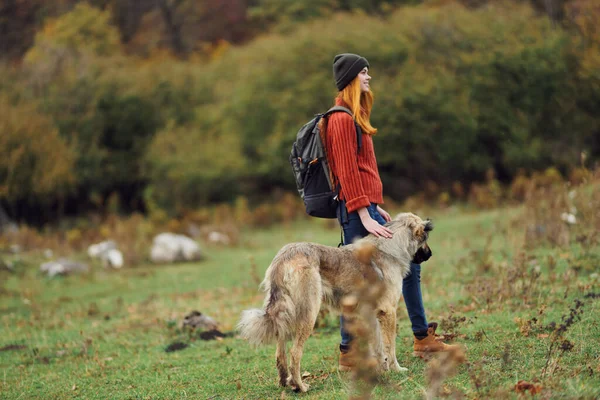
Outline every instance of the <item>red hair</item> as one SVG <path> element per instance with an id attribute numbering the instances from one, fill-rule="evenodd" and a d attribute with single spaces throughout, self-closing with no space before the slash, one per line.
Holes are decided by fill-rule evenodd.
<path id="1" fill-rule="evenodd" d="M 339 91 L 337 98 L 343 101 L 349 108 L 352 112 L 356 121 L 361 128 L 363 133 L 374 135 L 377 133 L 377 129 L 372 126 L 370 122 L 370 117 L 373 104 L 374 96 L 371 91 L 365 92 L 361 92 L 360 81 L 357 75 L 342 91 Z"/>

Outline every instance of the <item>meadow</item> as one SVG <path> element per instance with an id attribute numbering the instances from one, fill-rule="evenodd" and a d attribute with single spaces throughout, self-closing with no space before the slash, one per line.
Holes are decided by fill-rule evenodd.
<path id="1" fill-rule="evenodd" d="M 225 334 L 233 331 L 241 310 L 263 304 L 258 285 L 272 257 L 281 246 L 292 241 L 312 241 L 336 246 L 340 233 L 332 221 L 299 219 L 295 222 L 242 232 L 237 247 L 206 246 L 206 257 L 202 262 L 164 266 L 142 265 L 117 271 L 96 267 L 86 274 L 51 279 L 41 276 L 34 262 L 23 264 L 18 273 L 3 275 L 0 313 L 3 334 L 0 339 L 0 397 L 8 399 L 51 398 L 127 399 L 232 398 L 279 398 L 336 399 L 350 396 L 354 387 L 348 375 L 337 372 L 338 323 L 335 316 L 324 312 L 305 348 L 303 370 L 311 389 L 304 395 L 277 386 L 273 345 L 254 350 L 232 333 L 221 340 L 202 341 L 198 333 L 182 327 L 182 318 L 193 309 L 215 318 Z M 450 342 L 464 345 L 468 359 L 443 383 L 440 395 L 455 398 L 598 398 L 600 394 L 600 344 L 598 255 L 600 248 L 597 241 L 571 240 L 567 246 L 527 245 L 524 218 L 529 213 L 526 205 L 482 211 L 461 207 L 418 210 L 422 216 L 432 218 L 436 225 L 429 242 L 435 256 L 423 265 L 422 284 L 429 321 L 439 321 L 441 331 Z M 372 398 L 422 398 L 428 389 L 427 362 L 412 357 L 412 339 L 405 307 L 399 304 L 397 359 L 409 372 L 387 372 L 378 379 Z M 177 351 L 165 351 L 172 345 L 184 347 Z"/>
<path id="2" fill-rule="evenodd" d="M 119 399 L 408 398 L 600 398 L 600 112 L 600 3 L 596 0 L 529 1 L 453 0 L 436 1 L 376 0 L 247 1 L 7 0 L 0 10 L 0 87 L 0 399 Z M 271 259 L 285 243 L 308 240 L 336 247 L 341 237 L 336 222 L 306 218 L 287 162 L 292 140 L 308 117 L 329 108 L 336 93 L 331 78 L 331 59 L 343 50 L 364 55 L 371 62 L 376 103 L 372 122 L 380 131 L 375 142 L 379 171 L 387 196 L 405 204 L 385 203 L 389 212 L 412 211 L 436 223 L 430 241 L 434 257 L 423 265 L 422 283 L 427 313 L 447 342 L 463 345 L 467 357 L 455 369 L 439 359 L 428 363 L 412 357 L 412 334 L 404 303 L 398 306 L 397 356 L 406 373 L 385 373 L 364 385 L 337 370 L 339 333 L 338 316 L 322 311 L 301 363 L 311 390 L 303 395 L 278 386 L 273 346 L 255 349 L 237 337 L 235 326 L 242 310 L 263 304 L 258 286 Z M 148 257 L 153 237 L 162 232 L 186 234 L 198 241 L 206 255 L 200 262 L 153 266 Z M 123 252 L 125 268 L 108 270 L 85 253 L 89 245 L 113 239 Z M 63 256 L 91 265 L 89 272 L 51 278 L 40 272 L 40 264 Z M 195 309 L 217 320 L 225 335 L 217 340 L 204 340 L 206 333 L 183 326 L 184 317 Z M 231 236 L 229 244 L 210 244 L 206 235 L 214 228 Z"/>

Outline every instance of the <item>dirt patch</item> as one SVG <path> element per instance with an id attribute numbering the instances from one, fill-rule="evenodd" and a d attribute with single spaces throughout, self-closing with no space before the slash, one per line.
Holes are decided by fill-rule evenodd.
<path id="1" fill-rule="evenodd" d="M 202 340 L 220 340 L 227 337 L 232 337 L 234 336 L 234 332 L 227 332 L 223 333 L 216 329 L 202 332 L 197 336 Z"/>
<path id="2" fill-rule="evenodd" d="M 4 351 L 17 350 L 27 349 L 27 346 L 23 345 L 12 344 L 0 348 L 0 352 Z"/>
<path id="3" fill-rule="evenodd" d="M 173 352 L 185 349 L 186 348 L 190 345 L 187 344 L 182 342 L 176 342 L 172 343 L 165 348 L 165 352 L 170 353 L 168 352 Z"/>

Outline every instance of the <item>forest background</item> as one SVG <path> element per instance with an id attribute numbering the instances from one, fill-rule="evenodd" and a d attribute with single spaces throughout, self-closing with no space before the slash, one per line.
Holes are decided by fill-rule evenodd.
<path id="1" fill-rule="evenodd" d="M 379 130 L 375 142 L 386 198 L 399 201 L 420 194 L 422 199 L 443 203 L 468 199 L 484 204 L 495 202 L 482 195 L 482 187 L 493 195 L 513 183 L 512 197 L 520 196 L 514 183 L 539 171 L 577 181 L 578 172 L 593 166 L 600 156 L 600 5 L 592 0 L 513 1 L 319 0 L 291 1 L 269 0 L 165 0 L 147 1 L 125 0 L 3 0 L 0 10 L 0 207 L 13 221 L 40 226 L 74 216 L 143 213 L 176 218 L 221 203 L 252 208 L 296 190 L 287 157 L 298 128 L 314 114 L 328 109 L 336 93 L 330 68 L 334 54 L 355 51 L 369 59 L 376 102 L 371 121 Z"/>

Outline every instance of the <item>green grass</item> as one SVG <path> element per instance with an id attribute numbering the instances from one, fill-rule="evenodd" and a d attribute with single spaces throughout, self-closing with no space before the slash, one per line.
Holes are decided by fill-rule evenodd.
<path id="1" fill-rule="evenodd" d="M 0 351 L 0 398 L 174 399 L 185 398 L 252 399 L 285 398 L 336 399 L 347 397 L 351 386 L 348 376 L 337 372 L 338 325 L 333 315 L 324 319 L 306 345 L 302 368 L 310 373 L 311 390 L 303 395 L 278 387 L 273 345 L 254 350 L 235 336 L 221 341 L 201 341 L 181 329 L 182 317 L 194 308 L 218 320 L 223 331 L 233 331 L 241 310 L 263 304 L 256 284 L 279 247 L 292 241 L 312 241 L 337 246 L 339 231 L 332 222 L 312 219 L 264 230 L 244 232 L 238 248 L 205 247 L 207 258 L 199 263 L 164 266 L 144 266 L 108 272 L 95 264 L 90 274 L 51 279 L 39 275 L 37 262 L 24 263 L 16 274 L 1 274 L 0 299 L 0 347 L 21 344 L 22 348 Z M 429 240 L 435 256 L 423 265 L 422 284 L 428 319 L 442 322 L 441 330 L 456 335 L 455 342 L 466 346 L 468 361 L 445 384 L 446 393 L 462 394 L 469 398 L 517 398 L 514 386 L 521 379 L 541 385 L 540 398 L 600 398 L 600 301 L 585 294 L 600 293 L 598 270 L 572 268 L 600 252 L 599 246 L 586 250 L 576 243 L 567 248 L 538 247 L 524 251 L 524 225 L 520 222 L 521 208 L 479 212 L 459 210 L 433 211 L 423 215 L 434 219 L 436 227 Z M 413 337 L 403 303 L 398 308 L 399 318 L 397 344 L 398 360 L 409 372 L 384 374 L 374 392 L 374 398 L 422 398 L 427 387 L 425 376 L 427 364 L 411 357 Z M 584 301 L 582 317 L 569 326 L 564 337 L 573 344 L 573 349 L 548 351 L 552 339 L 551 330 L 544 327 L 553 321 L 560 325 L 562 315 L 567 315 L 576 298 Z M 189 347 L 177 352 L 165 353 L 166 346 L 176 341 L 188 343 Z M 540 321 L 527 332 L 526 323 L 535 317 Z M 541 374 L 548 361 L 548 373 Z M 539 268 L 539 276 L 531 272 Z"/>

